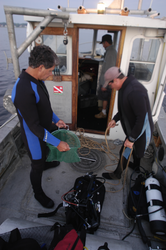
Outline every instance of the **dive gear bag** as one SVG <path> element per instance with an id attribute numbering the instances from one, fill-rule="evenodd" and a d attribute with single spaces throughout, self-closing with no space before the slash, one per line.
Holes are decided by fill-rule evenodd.
<path id="1" fill-rule="evenodd" d="M 98 177 L 92 173 L 90 173 L 83 176 L 79 177 L 75 180 L 74 187 L 62 196 L 63 203 L 60 203 L 56 209 L 50 213 L 38 214 L 38 217 L 46 217 L 53 216 L 61 206 L 65 207 L 66 223 L 73 225 L 74 229 L 78 232 L 85 228 L 86 232 L 93 233 L 96 231 L 100 224 L 100 215 L 102 208 L 104 200 L 105 194 L 105 185 L 104 187 L 105 179 L 102 177 Z"/>
<path id="2" fill-rule="evenodd" d="M 64 249 L 69 250 L 82 250 L 85 243 L 85 235 L 79 236 L 76 231 L 73 227 L 72 225 L 61 225 L 57 222 L 51 227 L 51 231 L 54 231 L 54 236 L 48 249 L 49 250 L 60 250 Z"/>
<path id="3" fill-rule="evenodd" d="M 87 174 L 87 175 L 79 177 L 76 179 L 73 190 L 74 190 L 73 194 L 68 195 L 68 194 L 64 195 L 63 199 L 65 203 L 66 223 L 68 224 L 72 224 L 76 230 L 76 231 L 80 231 L 82 227 L 86 227 L 85 228 L 87 232 L 92 233 L 97 230 L 100 224 L 100 215 L 105 195 L 105 189 L 104 182 L 105 182 L 104 178 L 91 174 Z"/>

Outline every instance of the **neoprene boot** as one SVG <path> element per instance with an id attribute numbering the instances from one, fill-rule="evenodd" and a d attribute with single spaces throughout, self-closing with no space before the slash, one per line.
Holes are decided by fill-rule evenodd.
<path id="1" fill-rule="evenodd" d="M 116 180 L 121 179 L 122 169 L 124 170 L 126 168 L 127 162 L 126 158 L 124 157 L 123 156 L 123 160 L 121 164 L 121 157 L 123 150 L 123 146 L 122 146 L 119 153 L 119 160 L 116 170 L 112 173 L 110 173 L 106 172 L 108 173 L 103 173 L 102 176 L 106 179 L 112 180 Z M 123 164 L 123 167 L 120 165 Z"/>
<path id="2" fill-rule="evenodd" d="M 53 200 L 48 197 L 44 192 L 41 186 L 42 174 L 42 172 L 37 171 L 33 169 L 31 169 L 30 178 L 32 186 L 34 192 L 34 196 L 35 198 L 43 207 L 47 208 L 51 208 L 55 205 L 54 204 Z"/>
<path id="3" fill-rule="evenodd" d="M 121 166 L 121 164 L 118 164 L 118 166 L 114 172 L 110 173 L 106 172 L 108 173 L 102 173 L 102 176 L 106 179 L 113 180 L 117 180 L 121 178 L 122 171 Z"/>

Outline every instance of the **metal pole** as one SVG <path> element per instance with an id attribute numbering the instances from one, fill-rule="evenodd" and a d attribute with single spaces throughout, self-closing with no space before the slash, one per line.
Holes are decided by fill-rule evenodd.
<path id="1" fill-rule="evenodd" d="M 92 56 L 96 56 L 96 43 L 98 30 L 94 30 L 93 38 L 92 49 Z"/>
<path id="2" fill-rule="evenodd" d="M 15 78 L 17 79 L 20 74 L 20 68 L 18 59 L 19 57 L 31 43 L 31 42 L 35 40 L 40 33 L 42 32 L 44 26 L 44 28 L 55 18 L 69 19 L 69 14 L 63 13 L 58 13 L 57 11 L 51 10 L 38 10 L 25 8 L 6 6 L 4 6 L 8 31 L 10 45 L 14 70 L 15 74 Z M 23 43 L 17 50 L 17 46 L 16 43 L 14 26 L 13 19 L 13 14 L 21 15 L 25 15 L 36 16 L 45 17 L 32 33 Z"/>
<path id="3" fill-rule="evenodd" d="M 147 10 L 130 10 L 129 13 L 131 15 L 148 15 L 148 16 L 153 14 L 157 14 L 157 11 L 152 11 L 149 9 Z M 113 10 L 115 9 L 106 8 L 105 11 L 106 14 L 121 14 L 121 10 L 119 9 L 117 9 Z M 88 13 L 90 13 L 90 10 L 88 10 Z"/>
<path id="4" fill-rule="evenodd" d="M 2 128 L 12 120 L 17 116 L 17 113 L 16 113 L 10 117 L 4 124 L 0 126 L 0 130 Z"/>
<path id="5" fill-rule="evenodd" d="M 150 11 L 150 9 L 148 10 L 131 10 L 130 13 L 132 15 L 145 15 L 149 16 L 153 14 L 157 14 L 157 11 Z"/>
<path id="6" fill-rule="evenodd" d="M 141 10 L 142 4 L 142 0 L 139 0 L 138 9 L 139 10 Z"/>
<path id="7" fill-rule="evenodd" d="M 122 0 L 121 3 L 121 9 L 125 8 L 124 7 L 124 0 Z"/>
<path id="8" fill-rule="evenodd" d="M 151 2 L 149 8 L 153 7 L 152 6 L 153 0 L 151 0 Z"/>
<path id="9" fill-rule="evenodd" d="M 17 51 L 18 57 L 21 55 L 32 42 L 33 41 L 35 40 L 42 31 L 44 27 L 48 27 L 47 26 L 54 18 L 54 16 L 48 16 L 44 18 L 38 25 L 34 30 L 22 44 L 18 49 Z"/>
<path id="10" fill-rule="evenodd" d="M 67 18 L 68 20 L 69 15 L 65 13 L 56 11 L 57 10 L 46 10 L 36 9 L 26 8 L 16 7 L 8 6 L 4 6 L 5 13 L 8 14 L 24 15 L 33 16 L 38 16 L 43 17 L 48 16 L 52 16 L 59 18 Z"/>
<path id="11" fill-rule="evenodd" d="M 6 19 L 8 32 L 10 45 L 11 52 L 12 56 L 14 71 L 15 75 L 15 79 L 17 79 L 20 74 L 20 68 L 18 59 L 17 50 L 15 34 L 14 27 L 13 18 L 11 14 L 6 14 Z"/>
<path id="12" fill-rule="evenodd" d="M 64 12 L 77 12 L 77 8 L 69 8 L 63 7 L 59 5 L 58 4 L 58 9 L 59 9 Z"/>

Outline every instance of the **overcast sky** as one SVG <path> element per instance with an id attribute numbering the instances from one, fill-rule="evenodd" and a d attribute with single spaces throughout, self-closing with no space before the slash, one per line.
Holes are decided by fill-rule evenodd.
<path id="1" fill-rule="evenodd" d="M 74 8 L 72 7 L 77 8 L 81 5 L 82 5 L 86 8 L 91 8 L 95 9 L 97 7 L 97 3 L 101 1 L 99 0 L 29 0 L 25 1 L 21 0 L 0 0 L 0 22 L 6 22 L 3 5 L 12 6 L 25 7 L 38 9 L 42 9 L 46 10 L 48 8 L 57 9 L 57 6 L 60 5 L 63 7 L 68 7 L 68 3 L 69 3 L 69 7 Z M 159 18 L 166 17 L 166 0 L 143 0 L 142 7 L 143 10 L 147 9 L 150 7 L 154 10 L 160 13 L 160 14 Z M 138 8 L 138 4 L 139 0 L 124 0 L 124 7 L 128 7 L 128 9 L 135 10 Z M 24 20 L 22 16 L 15 15 L 14 18 L 14 22 L 18 22 L 19 23 L 24 22 Z M 113 1 L 111 0 L 101 0 L 105 3 L 106 7 Z"/>

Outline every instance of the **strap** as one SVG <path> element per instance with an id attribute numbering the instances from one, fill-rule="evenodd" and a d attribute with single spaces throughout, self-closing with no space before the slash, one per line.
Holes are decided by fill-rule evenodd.
<path id="1" fill-rule="evenodd" d="M 87 191 L 87 199 L 91 196 L 91 192 L 94 181 L 95 180 L 95 176 L 93 174 L 90 179 L 89 186 L 88 184 Z"/>
<path id="2" fill-rule="evenodd" d="M 84 219 L 82 215 L 73 207 L 75 206 L 70 206 L 70 207 L 82 220 L 83 222 L 84 220 L 85 225 L 88 226 L 89 226 L 88 221 L 87 223 L 86 219 Z"/>
<path id="3" fill-rule="evenodd" d="M 157 200 L 152 200 L 147 203 L 148 207 L 151 206 L 160 206 L 164 207 L 164 205 L 163 201 Z"/>
<path id="4" fill-rule="evenodd" d="M 80 238 L 78 237 L 80 236 L 78 236 L 73 245 L 71 249 L 72 250 L 74 250 L 77 245 L 78 242 Z"/>
<path id="5" fill-rule="evenodd" d="M 63 203 L 60 203 L 55 210 L 49 213 L 42 213 L 38 214 L 38 218 L 43 217 L 50 217 L 56 214 L 59 208 L 63 207 Z"/>
<path id="6" fill-rule="evenodd" d="M 83 246 L 85 246 L 86 236 L 86 231 L 84 226 L 82 226 L 79 237 L 80 237 L 81 240 L 83 244 Z"/>
<path id="7" fill-rule="evenodd" d="M 145 190 L 147 191 L 148 189 L 149 191 L 148 186 L 150 186 L 150 190 L 155 189 L 161 192 L 161 187 L 155 184 L 151 184 L 147 186 L 146 186 Z"/>
<path id="8" fill-rule="evenodd" d="M 145 233 L 145 232 L 142 226 L 141 219 L 140 217 L 136 219 L 138 228 L 143 242 L 145 244 L 150 245 L 150 241 Z"/>

